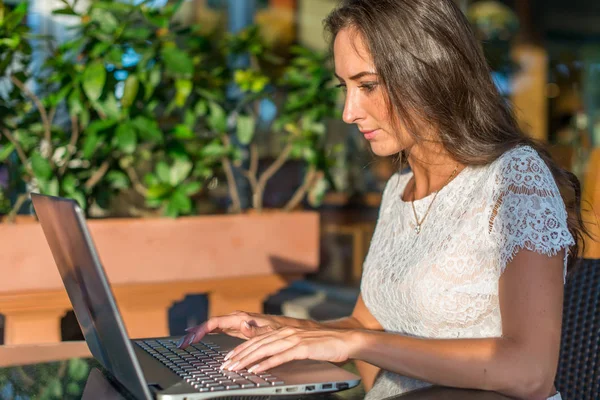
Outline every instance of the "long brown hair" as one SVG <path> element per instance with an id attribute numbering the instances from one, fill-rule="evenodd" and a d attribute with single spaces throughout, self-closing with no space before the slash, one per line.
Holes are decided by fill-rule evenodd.
<path id="1" fill-rule="evenodd" d="M 568 228 L 576 242 L 569 250 L 569 269 L 578 259 L 579 247 L 584 245 L 583 236 L 586 232 L 581 216 L 580 199 L 580 184 L 575 175 L 559 167 L 541 144 L 528 137 L 520 130 L 508 103 L 500 94 L 492 80 L 491 73 L 480 44 L 476 38 L 467 19 L 453 0 L 344 0 L 324 21 L 326 31 L 331 34 L 331 46 L 339 30 L 351 28 L 362 37 L 372 56 L 376 70 L 386 92 L 390 115 L 395 115 L 416 141 L 424 140 L 418 133 L 415 110 L 419 120 L 436 127 L 443 147 L 457 161 L 466 165 L 483 165 L 491 163 L 507 151 L 517 146 L 528 145 L 535 149 L 549 167 L 559 188 L 568 213 Z"/>

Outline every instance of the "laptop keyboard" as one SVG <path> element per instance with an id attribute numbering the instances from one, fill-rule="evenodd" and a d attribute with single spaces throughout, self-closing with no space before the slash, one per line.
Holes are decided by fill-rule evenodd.
<path id="1" fill-rule="evenodd" d="M 140 340 L 135 343 L 174 372 L 200 392 L 219 391 L 237 389 L 285 385 L 283 381 L 277 377 L 267 372 L 255 374 L 249 372 L 245 369 L 235 372 L 220 369 L 227 352 L 221 351 L 218 345 L 206 340 L 189 346 L 185 349 L 178 349 L 174 340 L 158 339 L 156 340 Z"/>

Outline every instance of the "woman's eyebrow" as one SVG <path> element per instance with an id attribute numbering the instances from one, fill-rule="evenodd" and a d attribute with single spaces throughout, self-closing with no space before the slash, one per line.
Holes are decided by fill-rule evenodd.
<path id="1" fill-rule="evenodd" d="M 366 71 L 362 71 L 354 75 L 349 78 L 351 80 L 356 80 L 361 78 L 365 76 L 372 75 L 377 75 L 377 73 L 373 72 Z M 343 79 L 335 73 L 333 74 L 341 81 L 345 80 Z"/>

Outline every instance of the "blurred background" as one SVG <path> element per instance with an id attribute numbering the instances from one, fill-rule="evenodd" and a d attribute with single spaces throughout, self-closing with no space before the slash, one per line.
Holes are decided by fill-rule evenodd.
<path id="1" fill-rule="evenodd" d="M 190 0 L 186 1 L 32 0 L 0 0 L 0 214 L 5 215 L 0 225 L 0 315 L 0 344 L 82 339 L 41 232 L 34 222 L 28 194 L 32 191 L 75 198 L 84 209 L 131 335 L 176 334 L 214 314 L 241 309 L 320 319 L 349 315 L 358 293 L 362 265 L 377 218 L 377 211 L 385 181 L 399 168 L 395 159 L 376 158 L 355 129 L 340 121 L 341 98 L 334 81 L 321 21 L 336 4 L 336 0 Z M 554 158 L 582 181 L 586 222 L 596 232 L 600 195 L 600 1 L 521 0 L 489 1 L 457 0 L 480 38 L 499 90 L 513 106 L 521 128 L 528 134 L 546 143 Z M 586 258 L 600 258 L 599 244 L 589 241 Z M 145 318 L 163 318 L 162 328 L 153 330 Z"/>

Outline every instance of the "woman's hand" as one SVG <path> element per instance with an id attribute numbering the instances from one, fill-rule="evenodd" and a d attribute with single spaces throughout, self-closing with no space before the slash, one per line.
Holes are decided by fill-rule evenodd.
<path id="1" fill-rule="evenodd" d="M 185 348 L 190 345 L 201 341 L 204 336 L 209 333 L 225 333 L 229 335 L 244 339 L 248 339 L 280 328 L 284 325 L 279 321 L 283 318 L 272 316 L 238 311 L 230 314 L 211 318 L 198 326 L 186 329 L 187 334 L 178 343 L 178 348 Z"/>
<path id="2" fill-rule="evenodd" d="M 225 362 L 221 368 L 236 371 L 246 368 L 255 373 L 264 371 L 293 360 L 307 359 L 334 362 L 344 362 L 352 358 L 358 345 L 358 331 L 346 330 L 306 329 L 291 327 L 284 327 L 255 337 L 240 345 L 230 352 L 225 358 Z"/>

